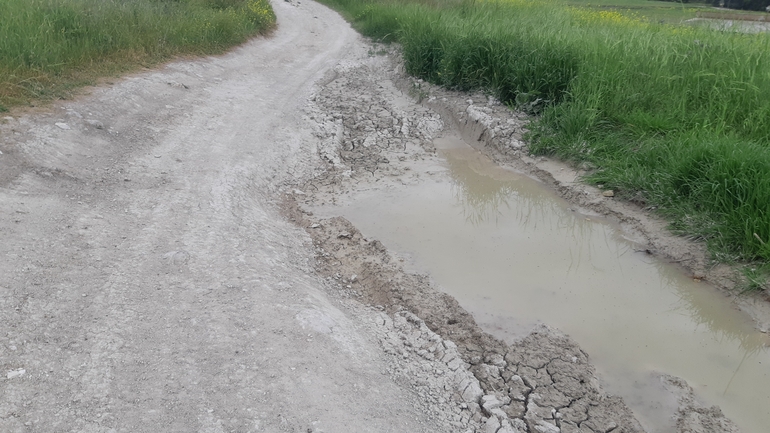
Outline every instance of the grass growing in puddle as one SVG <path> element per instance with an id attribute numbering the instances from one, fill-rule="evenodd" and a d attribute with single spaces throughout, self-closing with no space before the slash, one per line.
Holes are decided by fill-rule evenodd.
<path id="1" fill-rule="evenodd" d="M 671 221 L 673 231 L 704 240 L 719 260 L 753 262 L 756 270 L 767 271 L 770 260 L 770 37 L 764 33 L 750 35 L 653 22 L 638 14 L 611 9 L 600 10 L 547 0 L 455 1 L 325 0 L 330 4 L 344 10 L 361 33 L 384 41 L 397 41 L 402 45 L 407 71 L 427 81 L 460 90 L 483 90 L 493 94 L 506 103 L 541 114 L 531 126 L 530 150 L 596 168 L 587 180 L 614 189 L 619 196 L 656 210 Z"/>

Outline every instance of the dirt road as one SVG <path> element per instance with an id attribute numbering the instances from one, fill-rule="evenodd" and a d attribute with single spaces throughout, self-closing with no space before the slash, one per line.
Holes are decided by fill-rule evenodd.
<path id="1" fill-rule="evenodd" d="M 511 348 L 483 333 L 454 300 L 435 291 L 425 278 L 404 274 L 380 243 L 365 239 L 344 220 L 318 221 L 297 206 L 300 185 L 331 186 L 325 198 L 364 171 L 406 181 L 409 173 L 373 150 L 386 143 L 404 151 L 387 157 L 420 159 L 431 153 L 424 147 L 443 126 L 440 116 L 404 97 L 383 72 L 389 63 L 357 63 L 370 49 L 338 15 L 312 2 L 274 2 L 280 28 L 269 38 L 255 40 L 220 58 L 178 62 L 94 89 L 76 101 L 4 118 L 0 129 L 0 432 L 222 432 L 226 431 L 353 432 L 569 432 L 642 431 L 621 400 L 601 394 L 586 355 L 566 337 L 545 328 Z M 353 117 L 362 127 L 350 129 Z"/>
<path id="2" fill-rule="evenodd" d="M 171 64 L 159 71 L 134 75 L 112 86 L 94 89 L 91 96 L 38 113 L 5 120 L 2 127 L 0 241 L 0 431 L 132 431 L 328 431 L 433 431 L 415 396 L 382 374 L 386 368 L 380 349 L 322 295 L 324 284 L 307 265 L 312 253 L 305 233 L 281 219 L 270 199 L 285 180 L 308 175 L 314 164 L 311 131 L 302 127 L 299 109 L 318 78 L 361 41 L 340 17 L 321 6 L 276 2 L 280 28 L 271 38 L 254 41 L 221 58 Z"/>

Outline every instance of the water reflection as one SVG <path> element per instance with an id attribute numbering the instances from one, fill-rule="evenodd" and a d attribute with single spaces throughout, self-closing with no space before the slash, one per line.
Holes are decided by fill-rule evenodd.
<path id="1" fill-rule="evenodd" d="M 594 230 L 601 230 L 604 238 L 604 247 L 612 251 L 616 257 L 621 257 L 634 249 L 630 244 L 611 241 L 610 237 L 615 235 L 609 226 L 595 224 L 591 219 L 575 213 L 553 199 L 553 195 L 548 193 L 534 181 L 520 174 L 499 167 L 472 149 L 457 147 L 443 150 L 449 170 L 452 193 L 460 207 L 465 221 L 475 226 L 492 223 L 497 225 L 503 221 L 509 224 L 512 214 L 520 229 L 533 233 L 547 230 L 571 239 L 566 243 L 571 260 L 565 274 L 577 273 L 581 266 L 591 266 L 595 272 L 601 271 L 592 258 Z"/>
<path id="2" fill-rule="evenodd" d="M 526 222 L 532 220 L 531 212 L 539 207 L 553 204 L 544 200 L 538 200 L 537 194 L 532 194 L 527 198 L 527 191 L 521 192 L 517 191 L 513 182 L 506 180 L 499 180 L 479 173 L 471 167 L 472 161 L 460 158 L 457 152 L 446 151 L 446 155 L 452 181 L 451 185 L 453 194 L 461 207 L 466 221 L 474 225 L 492 221 L 497 222 L 501 215 L 500 208 L 511 210 L 510 201 L 515 200 L 520 205 L 521 194 L 525 195 L 524 202 L 528 204 L 528 212 L 520 214 L 520 221 L 526 226 Z M 526 208 L 521 206 L 516 206 L 517 210 Z M 541 215 L 546 211 L 540 210 Z"/>
<path id="3" fill-rule="evenodd" d="M 652 259 L 644 261 L 657 271 L 661 287 L 675 294 L 678 300 L 672 307 L 672 311 L 682 311 L 693 321 L 696 326 L 705 326 L 714 339 L 734 341 L 738 342 L 740 349 L 749 355 L 765 350 L 770 346 L 770 336 L 755 330 L 747 317 L 740 314 L 723 315 L 724 306 L 713 303 L 713 297 L 708 293 L 715 290 L 704 283 L 695 281 L 685 277 L 680 270 L 659 260 Z M 726 298 L 724 302 L 729 302 Z"/>

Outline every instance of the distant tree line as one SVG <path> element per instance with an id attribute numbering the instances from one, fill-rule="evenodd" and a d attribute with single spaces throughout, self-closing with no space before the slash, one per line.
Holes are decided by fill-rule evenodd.
<path id="1" fill-rule="evenodd" d="M 705 3 L 717 7 L 721 7 L 733 9 L 760 11 L 765 11 L 770 5 L 770 0 L 717 0 L 697 1 L 697 0 L 692 3 Z M 662 0 L 665 1 L 670 1 L 678 3 L 690 3 L 690 0 Z"/>

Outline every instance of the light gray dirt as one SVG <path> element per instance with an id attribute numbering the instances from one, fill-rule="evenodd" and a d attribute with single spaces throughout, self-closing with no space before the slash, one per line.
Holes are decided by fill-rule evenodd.
<path id="1" fill-rule="evenodd" d="M 292 3 L 274 2 L 280 26 L 272 37 L 253 41 L 222 57 L 172 63 L 158 71 L 134 75 L 73 101 L 29 113 L 13 112 L 0 124 L 0 432 L 280 432 L 632 432 L 641 430 L 621 400 L 601 393 L 586 354 L 560 332 L 544 327 L 511 347 L 483 333 L 453 299 L 434 290 L 426 276 L 406 274 L 380 243 L 365 239 L 344 219 L 317 222 L 298 202 L 329 199 L 363 181 L 409 182 L 420 175 L 412 167 L 433 156 L 430 142 L 447 124 L 438 113 L 419 105 L 398 90 L 397 66 L 365 44 L 338 15 L 312 2 Z M 690 418 L 721 420 L 704 409 Z M 681 400 L 700 410 L 692 399 Z"/>

